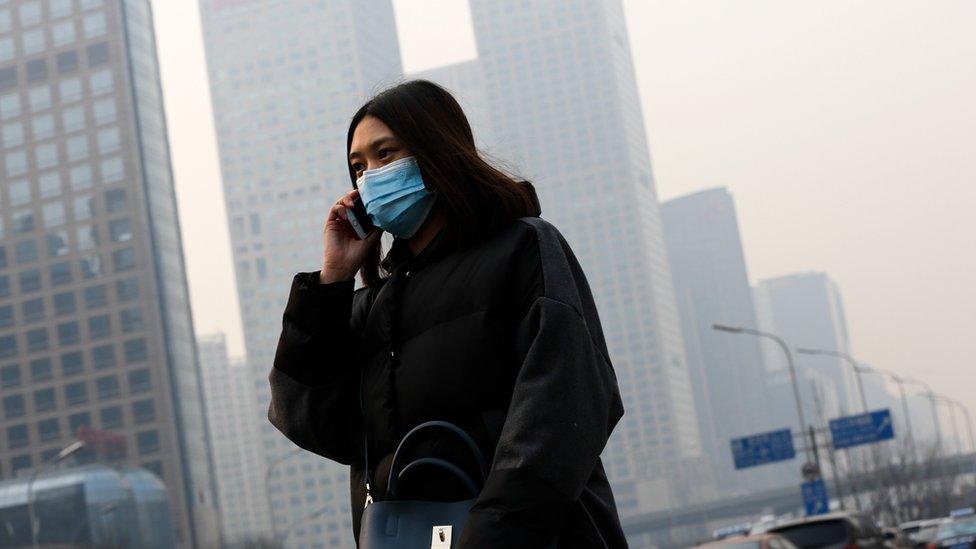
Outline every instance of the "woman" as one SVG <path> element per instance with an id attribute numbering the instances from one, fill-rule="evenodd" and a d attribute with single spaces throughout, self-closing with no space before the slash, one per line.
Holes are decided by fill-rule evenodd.
<path id="1" fill-rule="evenodd" d="M 296 445 L 351 467 L 351 501 L 355 536 L 367 501 L 384 499 L 392 454 L 406 432 L 425 421 L 445 420 L 468 431 L 491 462 L 490 473 L 460 536 L 458 547 L 543 547 L 555 540 L 559 547 L 625 547 L 612 493 L 599 457 L 623 409 L 595 306 L 582 270 L 560 232 L 542 219 L 533 188 L 502 173 L 479 156 L 467 119 L 453 96 L 428 81 L 409 81 L 380 93 L 357 111 L 348 129 L 347 146 L 350 179 L 361 187 L 340 197 L 331 208 L 324 229 L 324 257 L 321 271 L 297 274 L 292 286 L 270 381 L 273 395 L 268 418 Z M 400 490 L 417 500 L 463 500 L 466 492 L 455 481 L 427 470 L 405 480 Z M 381 260 L 380 229 L 360 241 L 346 217 L 356 198 L 362 198 L 373 224 L 395 236 L 388 254 Z M 471 470 L 472 462 L 449 437 L 425 437 L 416 454 L 438 456 Z M 359 271 L 364 287 L 354 291 L 354 276 Z M 374 484 L 366 487 L 366 467 Z"/>

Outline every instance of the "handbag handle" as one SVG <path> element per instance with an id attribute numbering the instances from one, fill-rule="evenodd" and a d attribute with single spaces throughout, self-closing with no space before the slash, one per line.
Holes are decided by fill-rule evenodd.
<path id="1" fill-rule="evenodd" d="M 446 430 L 455 435 L 465 443 L 477 463 L 483 485 L 487 478 L 488 470 L 486 460 L 475 442 L 469 434 L 455 425 L 445 421 L 435 420 L 423 423 L 410 430 L 401 440 L 395 452 L 391 462 L 387 486 L 388 498 L 395 499 L 397 495 L 398 483 L 404 473 L 419 465 L 437 465 L 447 470 L 462 480 L 472 491 L 476 495 L 480 490 L 467 474 L 463 470 L 447 461 L 434 458 L 423 458 L 416 460 L 399 470 L 402 459 L 402 452 L 412 438 L 416 437 L 418 432 L 437 428 Z"/>

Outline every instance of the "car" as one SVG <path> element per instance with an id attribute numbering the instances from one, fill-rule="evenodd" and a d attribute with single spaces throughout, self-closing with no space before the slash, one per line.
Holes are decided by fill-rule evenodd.
<path id="1" fill-rule="evenodd" d="M 696 546 L 697 548 L 718 549 L 797 549 L 795 545 L 785 538 L 781 536 L 773 534 L 761 534 L 755 535 L 729 537 Z"/>
<path id="2" fill-rule="evenodd" d="M 880 529 L 870 518 L 856 513 L 844 512 L 835 512 L 786 522 L 772 527 L 768 531 L 785 537 L 800 549 L 831 549 L 835 548 L 885 549 L 885 539 Z"/>
<path id="3" fill-rule="evenodd" d="M 934 534 L 936 527 L 948 519 L 943 518 L 926 519 L 910 521 L 900 524 L 899 527 L 904 537 L 909 541 L 913 543 L 918 541 L 920 532 L 924 530 L 926 535 Z"/>
<path id="4" fill-rule="evenodd" d="M 936 527 L 936 531 L 932 537 L 928 538 L 925 545 L 926 549 L 972 549 L 976 548 L 976 516 L 971 515 L 966 517 L 949 520 L 942 523 Z"/>

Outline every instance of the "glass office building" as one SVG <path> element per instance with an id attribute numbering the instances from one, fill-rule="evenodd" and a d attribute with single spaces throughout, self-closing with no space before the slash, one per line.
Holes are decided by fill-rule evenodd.
<path id="1" fill-rule="evenodd" d="M 159 80 L 151 13 L 148 0 L 0 0 L 0 333 L 0 478 L 29 474 L 77 437 L 89 439 L 86 460 L 141 466 L 159 475 L 168 486 L 178 543 L 184 546 L 210 546 L 219 535 L 199 380 Z"/>
<path id="2" fill-rule="evenodd" d="M 35 521 L 39 526 L 37 543 L 41 546 L 100 547 L 163 549 L 175 547 L 166 488 L 160 479 L 145 469 L 129 468 L 118 471 L 102 465 L 92 465 L 40 476 L 32 482 L 28 477 L 0 483 L 0 534 L 0 547 L 31 546 L 29 498 L 33 504 Z"/>

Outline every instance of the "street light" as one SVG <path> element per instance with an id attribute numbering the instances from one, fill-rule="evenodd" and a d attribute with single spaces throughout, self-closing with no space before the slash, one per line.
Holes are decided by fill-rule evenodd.
<path id="1" fill-rule="evenodd" d="M 33 483 L 41 473 L 49 468 L 58 464 L 84 447 L 85 441 L 76 441 L 64 448 L 34 471 L 28 481 L 27 486 L 27 502 L 28 506 L 29 522 L 31 530 L 32 548 L 39 548 L 38 541 L 39 521 L 36 521 L 33 498 Z"/>
<path id="2" fill-rule="evenodd" d="M 941 394 L 936 396 L 940 402 L 943 402 L 949 405 L 948 409 L 950 416 L 950 421 L 952 426 L 957 454 L 962 454 L 962 447 L 956 419 L 954 401 Z"/>
<path id="3" fill-rule="evenodd" d="M 788 345 L 779 337 L 774 334 L 749 328 L 738 326 L 730 326 L 718 324 L 713 324 L 712 328 L 717 331 L 721 331 L 733 334 L 746 334 L 770 339 L 776 342 L 782 349 L 787 359 L 797 411 L 801 433 L 805 433 L 807 429 L 806 423 L 804 417 L 801 399 L 793 358 Z M 816 443 L 813 439 L 813 433 L 809 432 L 810 444 L 805 450 L 808 462 L 811 456 L 810 452 Z M 818 458 L 814 456 L 815 461 Z"/>
<path id="4" fill-rule="evenodd" d="M 269 509 L 269 518 L 271 521 L 272 533 L 276 543 L 278 538 L 277 524 L 274 515 L 274 509 L 271 500 L 270 480 L 274 468 L 293 457 L 299 455 L 304 451 L 300 448 L 296 448 L 278 456 L 269 463 L 265 472 L 265 484 L 266 496 Z"/>
<path id="5" fill-rule="evenodd" d="M 885 376 L 891 379 L 898 385 L 909 442 L 912 449 L 912 454 L 915 462 L 918 463 L 918 454 L 913 432 L 906 392 L 904 387 L 905 379 L 887 370 L 859 365 L 854 368 L 860 373 L 875 374 Z"/>
<path id="6" fill-rule="evenodd" d="M 973 423 L 972 416 L 969 409 L 958 400 L 946 398 L 947 401 L 956 406 L 962 411 L 966 418 L 966 423 L 968 436 L 972 453 L 976 454 L 976 441 L 973 436 Z"/>
<path id="7" fill-rule="evenodd" d="M 942 444 L 942 434 L 937 405 L 937 399 L 936 395 L 929 385 L 924 382 L 911 378 L 907 378 L 906 381 L 921 387 L 926 390 L 924 392 L 930 402 L 936 437 L 936 446 L 937 452 L 943 456 L 945 456 Z"/>
<path id="8" fill-rule="evenodd" d="M 845 353 L 831 350 L 813 349 L 799 348 L 795 351 L 800 354 L 826 356 L 831 356 L 843 359 L 853 370 L 859 393 L 863 412 L 868 413 L 868 407 L 863 383 L 858 369 L 859 365 L 851 356 Z"/>

